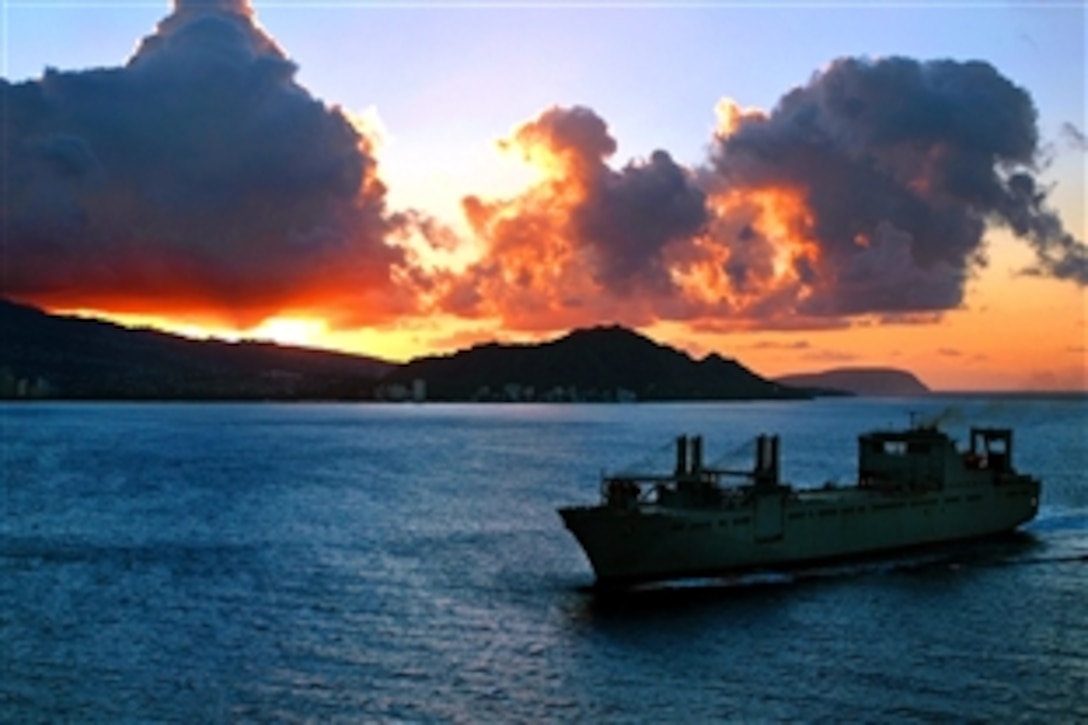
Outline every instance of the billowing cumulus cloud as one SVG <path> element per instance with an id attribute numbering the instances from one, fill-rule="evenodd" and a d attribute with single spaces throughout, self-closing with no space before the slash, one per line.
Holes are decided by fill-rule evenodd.
<path id="1" fill-rule="evenodd" d="M 783 97 L 770 114 L 729 112 L 713 151 L 716 193 L 723 198 L 750 199 L 763 193 L 786 194 L 796 203 L 793 209 L 771 204 L 793 230 L 787 237 L 807 243 L 808 252 L 791 257 L 798 285 L 788 301 L 789 311 L 804 315 L 850 315 L 869 312 L 910 312 L 948 309 L 961 303 L 966 278 L 982 259 L 984 233 L 988 224 L 1004 225 L 1036 249 L 1039 273 L 1088 283 L 1088 249 L 1064 230 L 1059 217 L 1046 206 L 1046 195 L 1033 174 L 1039 149 L 1035 109 L 1029 95 L 984 62 L 920 62 L 901 57 L 875 61 L 842 59 Z M 719 237 L 718 242 L 733 250 L 747 245 Z M 773 246 L 781 246 L 780 239 L 766 239 Z M 722 216 L 735 217 L 733 207 Z"/>
<path id="2" fill-rule="evenodd" d="M 637 325 L 656 320 L 686 320 L 697 329 L 812 329 L 840 327 L 861 316 L 875 322 L 931 321 L 962 303 L 967 279 L 985 263 L 985 230 L 1005 226 L 1035 249 L 1038 263 L 1028 272 L 1088 283 L 1088 249 L 1065 230 L 1035 175 L 1040 150 L 1034 106 L 1029 95 L 984 62 L 890 60 L 841 59 L 785 95 L 771 112 L 742 108 L 728 100 L 719 105 L 720 124 L 705 164 L 687 170 L 661 150 L 614 171 L 607 163 L 617 148 L 604 120 L 587 108 L 552 108 L 517 130 L 506 144 L 546 172 L 542 181 L 519 196 L 503 199 L 466 198 L 465 211 L 486 252 L 464 277 L 446 280 L 442 309 L 464 316 L 491 316 L 520 329 L 558 328 L 610 319 Z"/>
<path id="3" fill-rule="evenodd" d="M 397 306 L 394 281 L 403 254 L 385 241 L 391 230 L 369 142 L 341 110 L 323 104 L 295 82 L 296 67 L 255 22 L 245 0 L 176 0 L 174 9 L 123 67 L 68 72 L 47 70 L 40 80 L 4 85 L 5 199 L 2 250 L 6 265 L 0 293 L 54 306 L 88 307 L 114 311 L 195 313 L 245 327 L 284 309 L 321 312 L 348 310 L 355 320 L 377 320 Z"/>
<path id="4" fill-rule="evenodd" d="M 342 110 L 316 99 L 295 81 L 296 65 L 257 24 L 247 0 L 175 0 L 174 9 L 122 67 L 65 72 L 48 69 L 40 80 L 3 84 L 3 194 L 0 293 L 46 306 L 196 316 L 246 328 L 283 313 L 322 316 L 334 326 L 365 325 L 433 312 L 474 321 L 475 329 L 551 331 L 608 321 L 641 326 L 663 320 L 686 321 L 692 331 L 841 328 L 852 324 L 927 323 L 962 303 L 966 282 L 985 261 L 985 232 L 996 225 L 1009 229 L 1037 252 L 1031 274 L 1088 283 L 1088 248 L 1063 228 L 1038 177 L 1040 150 L 1035 109 L 1029 95 L 984 62 L 839 59 L 787 94 L 767 113 L 723 100 L 705 161 L 687 168 L 661 149 L 622 164 L 613 163 L 617 145 L 605 120 L 587 107 L 552 107 L 519 127 L 503 144 L 542 172 L 528 190 L 503 198 L 464 197 L 462 207 L 473 239 L 464 239 L 417 209 L 388 210 L 369 135 Z M 459 261 L 455 271 L 427 256 L 434 250 Z M 1082 143 L 1084 134 L 1070 124 L 1065 136 Z"/>
<path id="5" fill-rule="evenodd" d="M 496 200 L 465 198 L 464 211 L 473 231 L 486 248 L 481 260 L 459 276 L 446 278 L 440 306 L 446 311 L 465 316 L 498 317 L 508 326 L 523 329 L 556 329 L 607 318 L 643 325 L 663 313 L 658 306 L 683 302 L 670 273 L 672 246 L 685 243 L 706 224 L 705 198 L 690 174 L 663 151 L 655 151 L 649 159 L 631 162 L 617 172 L 606 163 L 617 147 L 603 120 L 588 108 L 553 108 L 519 128 L 506 144 L 546 171 L 544 179 L 518 197 Z"/>

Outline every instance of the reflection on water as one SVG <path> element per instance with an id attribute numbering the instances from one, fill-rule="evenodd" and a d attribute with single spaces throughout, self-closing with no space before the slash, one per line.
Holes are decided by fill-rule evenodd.
<path id="1" fill-rule="evenodd" d="M 0 407 L 4 515 L 0 521 L 0 638 L 5 669 L 0 704 L 11 721 L 66 720 L 703 720 L 1075 720 L 1088 718 L 1088 622 L 1085 618 L 1088 503 L 1085 401 L 1016 399 L 994 403 L 977 399 L 951 400 L 964 417 L 948 424 L 957 433 L 971 424 L 1015 426 L 1018 465 L 1045 481 L 1041 514 L 1022 534 L 972 545 L 823 568 L 668 585 L 616 597 L 595 594 L 588 565 L 554 512 L 557 506 L 595 500 L 599 471 L 627 463 L 682 432 L 705 434 L 711 451 L 730 451 L 761 431 L 782 434 L 784 476 L 801 484 L 850 478 L 855 435 L 871 426 L 902 425 L 908 406 L 901 401 L 608 406 L 265 406 L 43 405 Z M 926 399 L 909 405 L 936 412 L 951 401 Z"/>

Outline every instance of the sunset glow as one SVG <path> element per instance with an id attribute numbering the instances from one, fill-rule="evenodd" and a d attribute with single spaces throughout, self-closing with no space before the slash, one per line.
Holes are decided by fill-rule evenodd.
<path id="1" fill-rule="evenodd" d="M 314 346 L 320 340 L 327 328 L 324 320 L 282 317 L 274 317 L 266 320 L 252 330 L 243 332 L 244 337 L 256 339 L 264 339 L 284 345 L 307 346 Z"/>
<path id="2" fill-rule="evenodd" d="M 1056 81 L 1058 64 L 1084 80 L 1083 8 L 1034 9 L 986 16 L 943 9 L 798 9 L 799 28 L 782 26 L 771 9 L 653 8 L 635 18 L 611 9 L 408 10 L 344 7 L 309 18 L 276 5 L 176 1 L 168 6 L 96 13 L 95 39 L 83 28 L 85 9 L 8 8 L 4 81 L 13 107 L 5 138 L 8 179 L 1 295 L 50 309 L 187 335 L 336 349 L 399 361 L 486 340 L 543 341 L 577 327 L 621 323 L 697 355 L 720 353 L 769 376 L 847 365 L 883 365 L 910 369 L 932 387 L 948 389 L 1088 389 L 1083 83 Z M 398 52 L 408 37 L 427 37 L 433 64 Z M 634 47 L 616 23 L 657 38 L 654 52 Z M 807 43 L 811 23 L 834 48 Z M 329 43 L 354 33 L 373 42 Z M 928 31 L 936 22 L 951 30 L 937 39 Z M 509 52 L 487 52 L 497 37 Z"/>
<path id="3" fill-rule="evenodd" d="M 820 250 L 810 237 L 813 219 L 798 190 L 783 187 L 727 192 L 710 196 L 709 203 L 720 219 L 739 215 L 750 220 L 740 235 L 752 235 L 765 240 L 767 247 L 760 272 L 753 283 L 739 288 L 718 275 L 717 286 L 707 287 L 707 280 L 714 276 L 712 270 L 697 276 L 691 288 L 692 294 L 727 299 L 739 311 L 770 297 L 777 291 L 787 287 L 800 287 L 799 296 L 803 296 L 807 283 L 799 277 L 798 270 L 802 264 L 815 268 L 819 266 Z M 717 268 L 728 269 L 730 262 L 729 246 L 722 244 L 721 249 L 724 253 L 709 260 L 711 270 Z"/>

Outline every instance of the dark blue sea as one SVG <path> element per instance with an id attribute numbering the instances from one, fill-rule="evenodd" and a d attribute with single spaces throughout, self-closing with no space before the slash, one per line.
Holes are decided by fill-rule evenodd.
<path id="1" fill-rule="evenodd" d="M 33 404 L 0 406 L 0 718 L 8 722 L 675 722 L 679 721 L 1088 722 L 1088 401 L 1084 398 L 976 397 L 739 404 L 531 405 L 209 405 Z M 594 595 L 590 566 L 554 511 L 560 505 L 596 501 L 600 470 L 669 459 L 668 443 L 678 433 L 704 433 L 709 457 L 747 456 L 742 445 L 760 431 L 782 434 L 784 477 L 803 487 L 850 480 L 855 464 L 855 436 L 870 428 L 905 424 L 910 410 L 944 416 L 946 429 L 960 436 L 970 424 L 1014 426 L 1015 464 L 1045 482 L 1041 513 L 1018 537 L 851 565 L 673 585 L 617 597 Z"/>

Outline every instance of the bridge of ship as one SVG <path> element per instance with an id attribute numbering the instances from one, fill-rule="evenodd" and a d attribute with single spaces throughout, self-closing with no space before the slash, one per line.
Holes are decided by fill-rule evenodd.
<path id="1" fill-rule="evenodd" d="M 964 472 L 985 471 L 996 480 L 1003 475 L 1012 473 L 1012 431 L 1007 428 L 971 427 L 969 449 L 961 452 L 948 436 L 933 426 L 918 426 L 905 431 L 874 432 L 859 436 L 858 467 L 860 485 L 875 487 L 896 487 L 903 486 L 937 488 L 949 482 L 964 480 Z"/>

